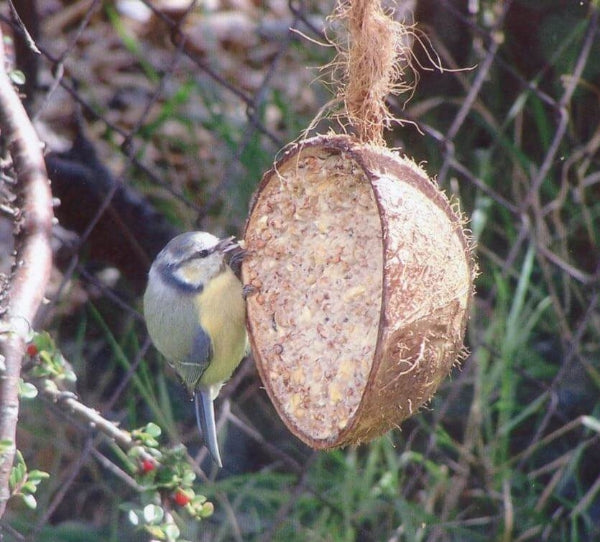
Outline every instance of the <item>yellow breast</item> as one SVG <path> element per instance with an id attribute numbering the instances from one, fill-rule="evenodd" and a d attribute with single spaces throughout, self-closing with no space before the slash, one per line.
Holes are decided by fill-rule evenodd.
<path id="1" fill-rule="evenodd" d="M 199 298 L 199 307 L 201 324 L 211 337 L 213 349 L 213 358 L 209 366 L 200 379 L 201 384 L 210 386 L 224 382 L 229 378 L 244 356 L 246 351 L 245 302 L 242 293 L 242 284 L 227 266 L 224 271 L 210 281 Z"/>

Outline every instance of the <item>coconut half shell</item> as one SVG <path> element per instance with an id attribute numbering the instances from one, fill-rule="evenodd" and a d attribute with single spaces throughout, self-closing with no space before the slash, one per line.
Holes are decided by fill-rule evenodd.
<path id="1" fill-rule="evenodd" d="M 464 355 L 463 340 L 473 288 L 474 266 L 470 243 L 461 214 L 417 164 L 388 150 L 359 143 L 347 136 L 321 136 L 294 144 L 264 176 L 253 199 L 245 233 L 247 254 L 242 267 L 243 282 L 253 288 L 247 300 L 247 326 L 252 349 L 262 381 L 281 418 L 295 435 L 313 448 L 328 448 L 367 441 L 397 426 L 430 399 L 451 368 Z"/>

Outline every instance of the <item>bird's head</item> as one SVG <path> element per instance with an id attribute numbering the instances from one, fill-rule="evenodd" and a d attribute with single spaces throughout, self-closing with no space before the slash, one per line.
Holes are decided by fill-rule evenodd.
<path id="1" fill-rule="evenodd" d="M 159 254 L 152 267 L 159 274 L 163 281 L 176 288 L 187 291 L 194 292 L 201 291 L 208 282 L 224 270 L 226 265 L 225 254 L 233 250 L 238 246 L 232 237 L 220 239 L 209 233 L 203 232 L 189 232 L 180 235 L 171 240 Z"/>

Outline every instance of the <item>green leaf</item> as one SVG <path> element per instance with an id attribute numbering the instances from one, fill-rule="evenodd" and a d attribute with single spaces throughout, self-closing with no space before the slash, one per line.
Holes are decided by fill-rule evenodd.
<path id="1" fill-rule="evenodd" d="M 26 506 L 31 509 L 36 509 L 37 505 L 37 502 L 35 498 L 32 494 L 25 494 L 27 495 L 22 495 L 22 498 Z"/>
<path id="2" fill-rule="evenodd" d="M 214 512 L 214 506 L 212 502 L 206 502 L 203 506 L 199 516 L 202 518 L 207 518 L 211 516 Z"/>
<path id="3" fill-rule="evenodd" d="M 16 449 L 14 462 L 9 479 L 10 488 L 14 488 L 21 484 L 25 477 L 26 471 L 26 466 L 22 455 L 20 451 Z"/>
<path id="4" fill-rule="evenodd" d="M 55 346 L 54 342 L 52 338 L 48 332 L 44 331 L 45 332 L 36 333 L 33 338 L 32 341 L 37 348 L 39 352 L 50 350 L 54 350 Z"/>
<path id="5" fill-rule="evenodd" d="M 187 486 L 192 484 L 196 478 L 196 474 L 192 471 L 188 471 L 183 474 L 183 476 L 182 480 L 183 484 Z"/>
<path id="6" fill-rule="evenodd" d="M 28 480 L 36 484 L 36 485 L 43 480 L 49 478 L 49 473 L 39 470 L 35 469 L 30 471 L 28 476 Z"/>
<path id="7" fill-rule="evenodd" d="M 145 432 L 149 435 L 155 438 L 158 438 L 161 434 L 162 433 L 161 429 L 158 425 L 151 422 L 147 424 L 145 428 Z"/>
<path id="8" fill-rule="evenodd" d="M 19 397 L 23 399 L 31 399 L 35 398 L 38 394 L 38 390 L 37 390 L 36 386 L 28 382 L 26 382 L 20 377 L 19 384 Z"/>
<path id="9" fill-rule="evenodd" d="M 178 540 L 181 534 L 179 528 L 174 524 L 169 524 L 164 527 L 164 532 L 168 539 L 169 540 Z"/>
<path id="10" fill-rule="evenodd" d="M 145 506 L 143 510 L 143 517 L 146 523 L 153 524 L 159 523 L 163 519 L 164 515 L 164 510 L 159 506 L 152 504 L 148 504 L 150 505 Z"/>
<path id="11" fill-rule="evenodd" d="M 159 526 L 145 526 L 146 531 L 151 535 L 153 539 L 160 540 L 166 540 L 166 537 L 164 533 L 162 528 Z"/>
<path id="12" fill-rule="evenodd" d="M 35 493 L 36 489 L 36 484 L 28 480 L 21 486 L 21 493 L 24 494 L 31 494 Z"/>
<path id="13" fill-rule="evenodd" d="M 11 80 L 15 85 L 19 85 L 20 86 L 24 84 L 25 84 L 26 80 L 25 74 L 20 70 L 16 69 L 11 71 L 10 71 L 9 75 Z"/>
<path id="14" fill-rule="evenodd" d="M 128 518 L 131 524 L 137 527 L 138 526 L 140 525 L 140 516 L 139 516 L 137 511 L 135 510 L 130 510 L 128 513 Z"/>

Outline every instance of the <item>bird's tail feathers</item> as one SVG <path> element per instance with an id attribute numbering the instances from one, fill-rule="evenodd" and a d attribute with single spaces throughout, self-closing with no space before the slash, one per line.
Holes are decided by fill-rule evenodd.
<path id="1" fill-rule="evenodd" d="M 207 387 L 197 390 L 194 395 L 196 416 L 198 427 L 208 450 L 215 463 L 221 468 L 222 463 L 219 451 L 215 419 L 213 400 L 211 389 Z"/>

